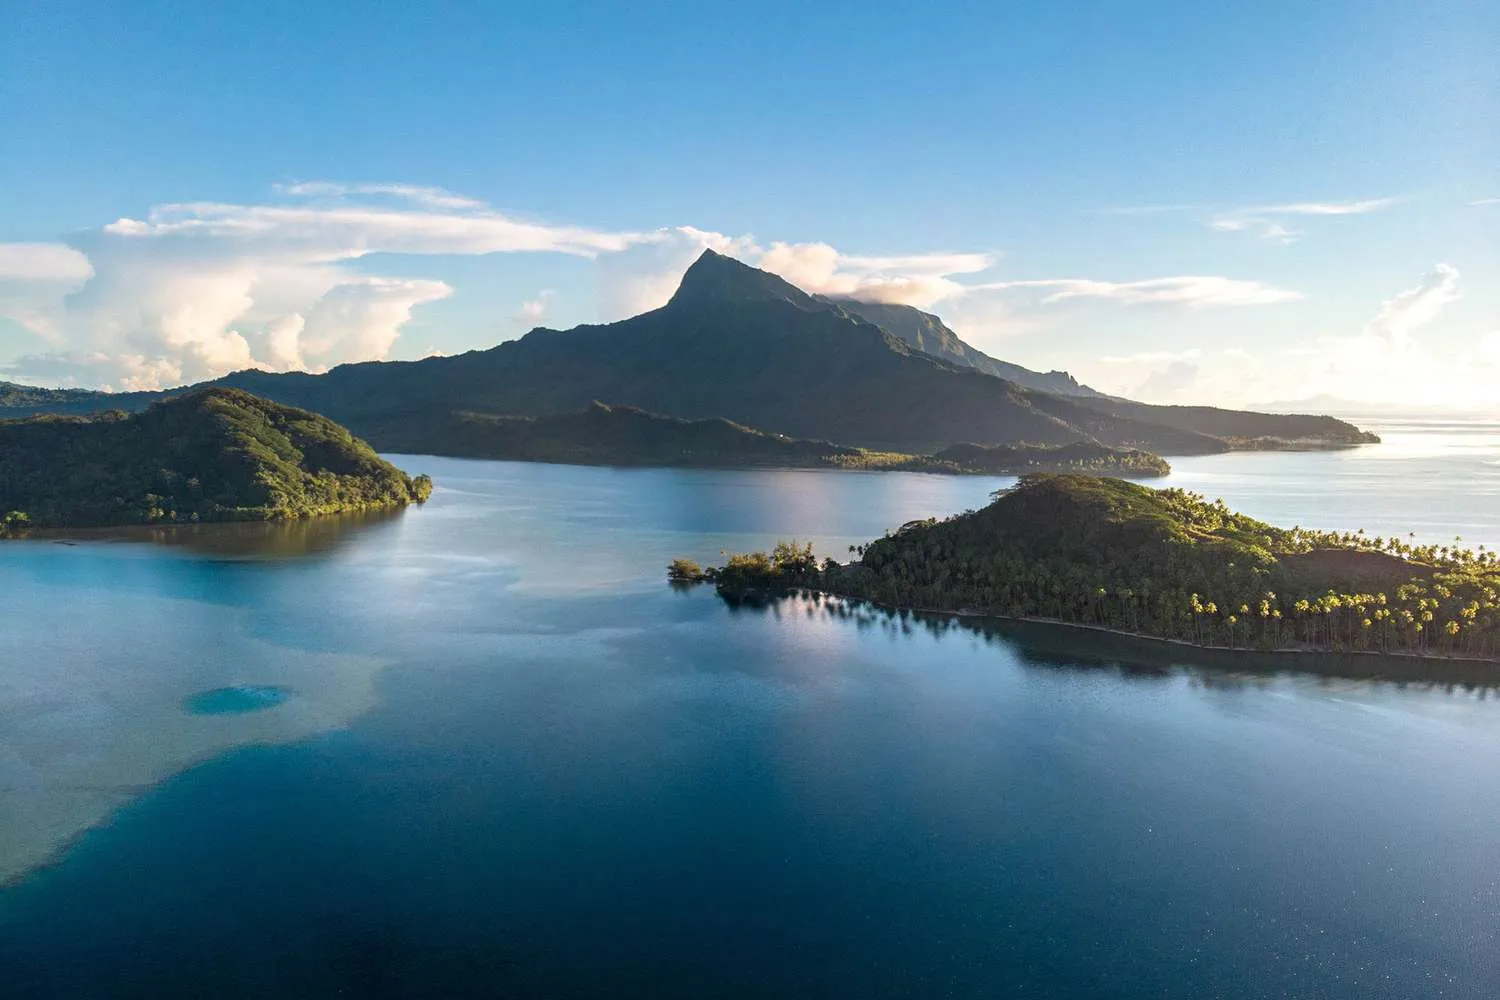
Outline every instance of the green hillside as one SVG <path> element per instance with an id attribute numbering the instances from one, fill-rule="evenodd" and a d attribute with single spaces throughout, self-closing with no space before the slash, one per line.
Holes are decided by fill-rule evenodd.
<path id="1" fill-rule="evenodd" d="M 53 416 L 0 422 L 0 508 L 11 534 L 26 527 L 38 528 L 209 521 L 266 520 L 405 505 L 425 500 L 432 486 L 426 477 L 409 478 L 332 420 L 231 389 L 208 389 L 189 393 L 154 404 L 142 413 L 106 412 L 90 418 Z"/>
<path id="2" fill-rule="evenodd" d="M 1027 476 L 984 509 L 940 521 L 914 522 L 860 549 L 858 562 L 818 567 L 785 554 L 738 556 L 713 576 L 727 592 L 807 586 L 892 607 L 1049 619 L 1201 644 L 1242 648 L 1358 651 L 1500 658 L 1500 563 L 1492 553 L 1473 553 L 1454 546 L 1413 547 L 1392 539 L 1272 527 L 1180 489 L 1155 490 L 1119 480 L 1066 475 Z"/>

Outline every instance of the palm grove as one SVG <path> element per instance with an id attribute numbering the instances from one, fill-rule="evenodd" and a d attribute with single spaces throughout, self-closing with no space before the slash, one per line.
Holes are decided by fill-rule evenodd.
<path id="1" fill-rule="evenodd" d="M 1273 527 L 1181 489 L 1153 490 L 1120 480 L 1036 474 L 995 495 L 989 507 L 942 520 L 918 521 L 856 550 L 857 562 L 816 564 L 808 547 L 784 544 L 772 553 L 734 557 L 723 569 L 704 571 L 682 561 L 668 571 L 677 579 L 711 578 L 726 596 L 758 591 L 805 587 L 894 607 L 1048 619 L 1212 646 L 1267 650 L 1292 648 L 1494 658 L 1500 655 L 1500 563 L 1493 552 L 1466 550 L 1461 544 L 1420 546 L 1395 538 Z"/>

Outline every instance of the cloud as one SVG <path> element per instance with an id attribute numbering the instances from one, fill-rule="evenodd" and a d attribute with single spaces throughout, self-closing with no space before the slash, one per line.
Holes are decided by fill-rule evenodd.
<path id="1" fill-rule="evenodd" d="M 1200 365 L 1182 360 L 1173 362 L 1163 369 L 1153 372 L 1142 381 L 1133 395 L 1137 398 L 1147 401 L 1167 401 L 1174 400 L 1188 391 L 1197 383 L 1200 373 Z"/>
<path id="2" fill-rule="evenodd" d="M 1116 365 L 1154 364 L 1166 362 L 1174 362 L 1195 359 L 1202 355 L 1202 351 L 1197 348 L 1177 352 L 1165 351 L 1150 351 L 1121 356 L 1106 356 L 1100 359 L 1101 363 Z"/>
<path id="3" fill-rule="evenodd" d="M 1337 216 L 1367 214 L 1389 207 L 1397 202 L 1393 197 L 1341 202 L 1303 202 L 1255 207 L 1240 210 L 1243 214 L 1258 215 Z"/>
<path id="4" fill-rule="evenodd" d="M 547 314 L 551 301 L 555 295 L 555 291 L 551 289 L 543 289 L 533 298 L 522 303 L 514 318 L 520 324 L 531 327 L 536 326 Z"/>
<path id="5" fill-rule="evenodd" d="M 373 255 L 476 255 L 506 253 L 557 253 L 593 260 L 601 321 L 619 319 L 658 307 L 670 298 L 687 266 L 707 247 L 780 274 L 809 292 L 941 309 L 967 335 L 1032 328 L 1056 307 L 1074 303 L 1185 308 L 1258 305 L 1295 300 L 1301 295 L 1256 281 L 1216 276 L 1179 276 L 1122 282 L 1083 278 L 985 281 L 980 278 L 997 265 L 996 253 L 974 251 L 868 255 L 845 253 L 827 242 L 760 242 L 751 234 L 730 235 L 687 225 L 627 232 L 538 222 L 505 215 L 475 199 L 434 187 L 410 184 L 302 181 L 281 185 L 266 203 L 183 202 L 154 206 L 142 218 L 126 217 L 58 244 L 0 244 L 0 314 L 19 320 L 42 337 L 38 349 L 2 369 L 11 377 L 128 389 L 162 388 L 209 379 L 240 368 L 320 371 L 341 363 L 387 358 L 416 309 L 456 293 L 441 281 L 371 273 L 365 259 Z M 520 305 L 512 321 L 534 326 L 552 311 L 552 295 L 546 291 Z"/>
<path id="6" fill-rule="evenodd" d="M 93 267 L 86 255 L 64 244 L 44 243 L 0 243 L 0 315 L 8 316 L 34 332 L 51 340 L 57 337 L 65 296 L 83 285 L 93 274 Z"/>
<path id="7" fill-rule="evenodd" d="M 548 251 L 591 257 L 603 252 L 614 252 L 652 238 L 650 234 L 606 232 L 577 227 L 562 227 L 517 221 L 490 211 L 420 211 L 365 204 L 309 205 L 242 205 L 211 203 L 183 203 L 154 207 L 145 221 L 123 218 L 104 227 L 104 233 L 124 239 L 171 241 L 231 241 L 239 252 L 268 252 L 293 255 L 309 261 L 351 260 L 374 252 L 412 254 L 477 254 Z"/>
<path id="8" fill-rule="evenodd" d="M 353 184 L 322 181 L 275 185 L 275 191 L 290 196 L 320 198 L 341 198 L 353 195 L 385 195 L 434 208 L 449 209 L 476 209 L 485 207 L 483 202 L 436 187 L 395 183 L 359 183 Z"/>
<path id="9" fill-rule="evenodd" d="M 1282 220 L 1287 217 L 1324 217 L 1368 214 L 1389 207 L 1398 201 L 1393 198 L 1379 198 L 1340 202 L 1299 202 L 1245 207 L 1222 213 L 1208 221 L 1209 228 L 1221 232 L 1249 232 L 1262 239 L 1273 240 L 1287 244 L 1295 242 L 1302 235 L 1300 231 L 1292 229 Z"/>
<path id="10" fill-rule="evenodd" d="M 973 274 L 994 266 L 993 253 L 938 253 L 890 256 L 849 255 L 824 242 L 795 243 L 775 242 L 763 248 L 751 234 L 735 236 L 684 226 L 662 229 L 623 252 L 600 258 L 602 320 L 618 319 L 663 306 L 675 291 L 683 272 L 706 248 L 732 256 L 779 275 L 809 293 L 929 307 L 940 301 L 963 294 L 964 287 L 949 276 Z"/>
<path id="11" fill-rule="evenodd" d="M 1460 275 L 1456 268 L 1440 262 L 1417 286 L 1402 292 L 1384 303 L 1375 317 L 1365 329 L 1365 336 L 1393 345 L 1405 344 L 1413 331 L 1431 322 L 1450 304 L 1460 297 L 1458 286 Z"/>
<path id="12" fill-rule="evenodd" d="M 1475 200 L 1468 203 L 1472 206 L 1486 206 L 1500 204 L 1500 197 L 1488 197 Z"/>
<path id="13" fill-rule="evenodd" d="M 1304 298 L 1301 293 L 1272 286 L 1258 281 L 1217 276 L 1176 276 L 1130 282 L 1116 282 L 1087 279 L 1040 279 L 989 283 L 971 287 L 971 291 L 987 290 L 1004 291 L 1034 289 L 1049 292 L 1042 299 L 1043 304 L 1055 304 L 1080 299 L 1104 300 L 1126 305 L 1169 305 L 1194 309 L 1212 307 L 1262 305 L 1294 301 Z"/>
<path id="14" fill-rule="evenodd" d="M 208 379 L 245 367 L 322 370 L 340 363 L 385 358 L 416 307 L 454 294 L 446 282 L 370 275 L 354 266 L 370 254 L 434 255 L 550 252 L 594 258 L 658 239 L 658 235 L 546 224 L 510 218 L 470 198 L 418 185 L 305 182 L 280 187 L 281 203 L 247 205 L 205 202 L 157 205 L 142 219 L 125 218 L 70 239 L 70 245 L 8 245 L 0 255 L 0 310 L 50 338 L 52 349 L 22 357 L 6 369 L 11 376 L 131 389 L 162 388 Z"/>

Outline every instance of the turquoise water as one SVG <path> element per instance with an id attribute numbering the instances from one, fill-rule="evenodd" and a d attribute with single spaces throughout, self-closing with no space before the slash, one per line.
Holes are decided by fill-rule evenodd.
<path id="1" fill-rule="evenodd" d="M 237 685 L 232 687 L 216 688 L 193 695 L 184 700 L 184 709 L 192 714 L 209 715 L 239 714 L 268 710 L 284 703 L 291 693 L 286 689 L 274 686 Z"/>
<path id="2" fill-rule="evenodd" d="M 815 601 L 735 611 L 702 590 L 678 594 L 661 582 L 666 562 L 802 536 L 830 554 L 910 519 L 978 506 L 1003 480 L 833 473 L 612 470 L 403 457 L 440 484 L 427 508 L 319 533 L 316 545 L 263 536 L 255 545 L 23 542 L 0 549 L 0 881 L 0 995 L 11 997 L 221 996 L 1492 997 L 1500 991 L 1500 703 L 1487 691 L 1219 672 L 1097 641 L 841 620 Z M 1335 455 L 1248 455 L 1179 460 L 1176 480 L 1271 520 L 1500 544 L 1500 433 L 1426 425 L 1390 433 L 1388 446 Z M 188 710 L 195 695 L 250 685 L 295 693 L 265 711 L 204 715 Z"/>

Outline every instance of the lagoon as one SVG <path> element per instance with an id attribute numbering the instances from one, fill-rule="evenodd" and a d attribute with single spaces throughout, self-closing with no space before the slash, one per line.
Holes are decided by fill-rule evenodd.
<path id="1" fill-rule="evenodd" d="M 704 590 L 677 594 L 662 583 L 665 562 L 802 537 L 832 555 L 911 519 L 972 508 L 1009 480 L 885 473 L 593 469 L 398 456 L 397 463 L 438 482 L 432 503 L 399 516 L 190 538 L 95 537 L 0 546 L 0 990 L 8 996 L 610 996 L 1493 997 L 1500 982 L 1499 699 L 1486 690 L 1209 670 L 1187 649 L 1151 659 L 1105 638 L 1059 644 L 1024 630 L 986 634 L 842 620 L 814 601 L 735 611 Z M 1358 451 L 1179 458 L 1171 481 L 1273 522 L 1500 545 L 1500 426 L 1403 420 L 1376 427 L 1387 443 Z M 192 712 L 192 698 L 223 691 L 280 692 L 256 711 Z"/>

